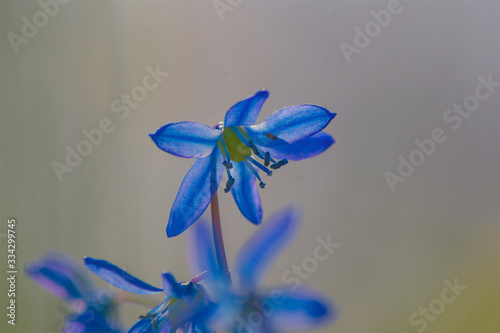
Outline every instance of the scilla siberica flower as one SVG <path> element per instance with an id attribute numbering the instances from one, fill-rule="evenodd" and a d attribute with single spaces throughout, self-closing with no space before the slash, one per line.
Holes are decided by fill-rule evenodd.
<path id="1" fill-rule="evenodd" d="M 164 302 L 159 305 L 143 316 L 129 329 L 128 333 L 139 332 L 158 332 L 173 333 L 180 329 L 184 332 L 213 332 L 205 325 L 205 320 L 211 313 L 213 306 L 207 299 L 203 287 L 195 282 L 196 278 L 188 283 L 178 283 L 170 273 L 166 272 L 162 274 L 163 288 L 158 288 L 148 284 L 133 276 L 116 266 L 104 260 L 99 260 L 87 257 L 83 259 L 87 268 L 107 282 L 114 286 L 133 293 L 146 295 L 147 294 L 156 294 L 162 292 L 165 294 Z"/>
<path id="2" fill-rule="evenodd" d="M 205 280 L 207 289 L 218 308 L 214 316 L 224 332 L 247 333 L 251 332 L 258 333 L 279 332 L 301 330 L 309 330 L 325 324 L 335 318 L 335 311 L 333 305 L 322 295 L 310 288 L 301 285 L 281 286 L 273 288 L 257 288 L 264 274 L 278 255 L 290 242 L 296 233 L 299 223 L 298 214 L 293 208 L 289 207 L 277 212 L 266 221 L 243 246 L 236 257 L 231 276 L 238 284 L 233 289 L 222 276 L 215 262 L 215 257 L 209 229 L 199 222 L 195 229 L 195 238 L 193 243 L 195 263 L 194 272 L 207 271 L 209 276 Z"/>
<path id="3" fill-rule="evenodd" d="M 224 122 L 212 127 L 194 122 L 182 122 L 167 124 L 150 136 L 160 149 L 179 157 L 197 159 L 184 178 L 172 207 L 166 231 L 169 237 L 179 235 L 197 220 L 206 209 L 218 188 L 225 168 L 228 178 L 224 192 L 231 192 L 237 205 L 244 216 L 254 224 L 260 224 L 262 219 L 262 209 L 256 181 L 257 179 L 261 188 L 266 187 L 259 174 L 259 169 L 271 177 L 273 170 L 278 169 L 290 160 L 299 160 L 314 157 L 328 148 L 334 141 L 332 137 L 322 131 L 336 115 L 323 107 L 312 105 L 299 105 L 287 107 L 274 112 L 258 125 L 253 125 L 257 119 L 262 106 L 269 95 L 267 91 L 262 90 L 231 107 L 226 113 Z"/>
<path id="4" fill-rule="evenodd" d="M 66 317 L 62 330 L 64 332 L 120 332 L 120 324 L 116 317 L 118 317 L 117 308 L 112 293 L 107 290 L 97 288 L 88 277 L 88 273 L 83 268 L 75 259 L 59 253 L 54 252 L 42 258 L 29 263 L 25 266 L 25 273 L 43 288 L 59 298 L 65 301 L 69 313 Z"/>

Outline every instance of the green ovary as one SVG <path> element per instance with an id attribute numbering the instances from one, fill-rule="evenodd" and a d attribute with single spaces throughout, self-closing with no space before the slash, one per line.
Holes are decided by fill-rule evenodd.
<path id="1" fill-rule="evenodd" d="M 225 143 L 230 156 L 230 160 L 237 162 L 242 162 L 246 157 L 251 156 L 252 152 L 251 148 L 247 146 L 239 139 L 235 133 L 232 128 L 228 127 L 223 130 L 222 138 Z M 222 146 L 222 142 L 219 142 L 219 146 L 222 152 L 226 155 Z"/>

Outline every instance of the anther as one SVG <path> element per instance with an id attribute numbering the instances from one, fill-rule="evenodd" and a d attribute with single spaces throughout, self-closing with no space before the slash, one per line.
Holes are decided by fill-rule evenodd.
<path id="1" fill-rule="evenodd" d="M 235 181 L 235 179 L 231 177 L 232 178 L 229 178 L 226 184 L 226 188 L 224 190 L 225 193 L 228 193 L 233 185 Z"/>
<path id="2" fill-rule="evenodd" d="M 223 161 L 222 163 L 227 169 L 231 169 L 233 168 L 233 164 L 232 163 L 227 161 Z"/>
<path id="3" fill-rule="evenodd" d="M 266 185 L 265 183 L 261 182 L 259 184 L 260 188 L 264 189 Z"/>
<path id="4" fill-rule="evenodd" d="M 265 156 L 264 164 L 266 167 L 269 166 L 270 162 L 270 153 L 268 152 L 267 153 L 266 151 Z"/>
<path id="5" fill-rule="evenodd" d="M 266 133 L 266 135 L 269 139 L 273 140 L 277 140 L 279 138 L 274 135 L 270 133 Z"/>
<path id="6" fill-rule="evenodd" d="M 274 164 L 270 166 L 271 168 L 275 170 L 280 168 L 280 167 L 285 165 L 288 164 L 288 160 L 284 159 L 281 160 Z"/>
<path id="7" fill-rule="evenodd" d="M 281 165 L 279 166 L 283 166 L 287 164 L 288 164 L 288 160 L 287 159 L 283 159 L 281 160 L 277 163 Z"/>
<path id="8" fill-rule="evenodd" d="M 260 157 L 262 157 L 262 156 L 259 151 L 257 147 L 253 141 L 254 140 L 250 140 L 249 145 L 250 143 L 250 148 L 251 148 L 254 154 Z"/>

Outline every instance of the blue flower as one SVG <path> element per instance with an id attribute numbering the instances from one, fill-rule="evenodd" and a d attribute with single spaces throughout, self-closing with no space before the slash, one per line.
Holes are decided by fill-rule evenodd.
<path id="1" fill-rule="evenodd" d="M 215 256 L 209 230 L 201 222 L 195 229 L 196 233 L 195 244 L 197 263 L 197 271 L 207 271 L 212 278 L 204 279 L 211 284 L 206 286 L 208 291 L 213 300 L 218 304 L 218 309 L 214 316 L 225 331 L 238 332 L 278 332 L 298 330 L 309 330 L 325 324 L 335 318 L 333 305 L 321 294 L 308 287 L 297 285 L 262 289 L 258 288 L 259 281 L 277 256 L 288 244 L 296 233 L 299 222 L 297 213 L 291 208 L 286 208 L 276 213 L 265 223 L 258 230 L 243 246 L 236 257 L 232 272 L 232 279 L 237 282 L 237 287 L 231 288 L 222 277 L 215 263 Z"/>
<path id="2" fill-rule="evenodd" d="M 131 275 L 114 265 L 104 260 L 99 260 L 87 257 L 83 259 L 87 268 L 107 282 L 121 289 L 138 294 L 154 294 L 162 292 L 165 294 L 164 302 L 159 305 L 143 316 L 132 326 L 128 332 L 165 332 L 169 333 L 176 332 L 179 328 L 186 332 L 211 332 L 205 322 L 212 312 L 213 306 L 207 299 L 204 290 L 202 286 L 192 281 L 188 283 L 178 283 L 172 275 L 167 272 L 162 274 L 163 288 L 158 288 L 148 284 Z"/>
<path id="3" fill-rule="evenodd" d="M 25 273 L 43 288 L 59 298 L 65 301 L 69 312 L 65 319 L 64 325 L 62 329 L 63 332 L 119 332 L 120 328 L 120 324 L 117 319 L 117 307 L 112 293 L 108 290 L 97 288 L 88 277 L 88 274 L 76 260 L 63 254 L 53 252 L 45 257 L 28 263 L 25 267 Z"/>
<path id="4" fill-rule="evenodd" d="M 183 180 L 171 211 L 166 231 L 169 237 L 179 235 L 197 220 L 206 209 L 218 188 L 225 168 L 228 178 L 224 192 L 231 192 L 237 205 L 244 216 L 254 224 L 260 224 L 262 219 L 262 209 L 256 181 L 257 179 L 261 188 L 266 187 L 259 174 L 259 169 L 271 177 L 273 170 L 278 169 L 290 160 L 299 160 L 313 157 L 323 152 L 334 142 L 333 138 L 322 131 L 336 115 L 323 107 L 312 105 L 298 105 L 284 108 L 273 113 L 258 125 L 253 125 L 257 119 L 262 106 L 269 95 L 267 91 L 262 90 L 236 104 L 227 111 L 224 122 L 214 127 L 194 122 L 182 122 L 167 124 L 150 136 L 160 149 L 179 157 L 197 159 Z"/>

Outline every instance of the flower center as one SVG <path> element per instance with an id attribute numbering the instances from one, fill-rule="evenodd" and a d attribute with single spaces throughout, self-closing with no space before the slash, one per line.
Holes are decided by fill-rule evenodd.
<path id="1" fill-rule="evenodd" d="M 223 131 L 222 137 L 226 145 L 229 155 L 229 159 L 235 162 L 241 162 L 248 157 L 252 155 L 252 149 L 243 143 L 231 127 L 226 127 Z M 223 147 L 220 147 L 223 152 L 225 153 Z M 218 144 L 221 145 L 221 143 Z"/>
<path id="2" fill-rule="evenodd" d="M 226 184 L 225 193 L 229 192 L 235 181 L 230 172 L 233 167 L 232 161 L 239 163 L 244 163 L 247 168 L 254 174 L 259 181 L 259 187 L 264 188 L 265 184 L 261 179 L 258 173 L 258 169 L 264 171 L 268 176 L 272 176 L 272 171 L 268 167 L 275 170 L 288 163 L 286 159 L 281 160 L 277 162 L 271 157 L 269 152 L 265 152 L 254 144 L 252 139 L 241 126 L 227 127 L 220 123 L 214 127 L 223 131 L 222 136 L 218 143 L 218 145 L 224 156 L 224 161 L 223 163 L 226 168 L 228 176 L 228 180 Z M 278 139 L 270 133 L 265 134 L 274 140 Z M 260 158 L 264 164 L 257 161 L 253 156 Z"/>

